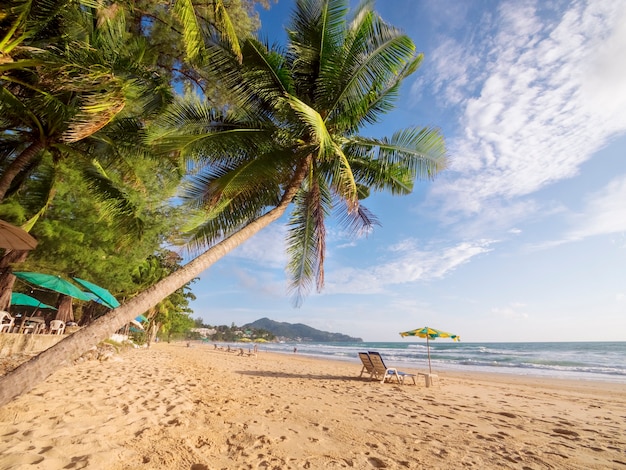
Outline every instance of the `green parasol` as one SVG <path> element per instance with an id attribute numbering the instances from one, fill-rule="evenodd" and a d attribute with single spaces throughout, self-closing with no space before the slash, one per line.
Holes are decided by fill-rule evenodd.
<path id="1" fill-rule="evenodd" d="M 120 306 L 120 304 L 114 296 L 106 289 L 90 282 L 79 278 L 73 277 L 75 281 L 94 294 L 101 300 L 103 304 L 112 309 L 116 308 Z"/>
<path id="2" fill-rule="evenodd" d="M 49 309 L 56 310 L 56 308 L 41 302 L 35 298 L 30 296 L 26 294 L 14 292 L 11 295 L 11 305 L 27 306 L 45 309 Z"/>
<path id="3" fill-rule="evenodd" d="M 34 286 L 38 286 L 50 290 L 61 293 L 80 300 L 86 301 L 90 301 L 91 299 L 75 285 L 63 279 L 59 276 L 41 273 L 31 272 L 12 272 L 16 277 Z"/>

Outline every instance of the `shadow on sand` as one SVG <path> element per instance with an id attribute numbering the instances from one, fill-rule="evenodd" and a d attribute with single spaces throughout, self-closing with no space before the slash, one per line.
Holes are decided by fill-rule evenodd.
<path id="1" fill-rule="evenodd" d="M 364 382 L 370 380 L 367 378 L 363 378 L 356 376 L 330 375 L 320 374 L 322 375 L 314 374 L 303 374 L 286 372 L 266 371 L 236 371 L 234 372 L 242 375 L 262 377 L 296 379 L 307 379 L 328 380 L 351 381 Z"/>

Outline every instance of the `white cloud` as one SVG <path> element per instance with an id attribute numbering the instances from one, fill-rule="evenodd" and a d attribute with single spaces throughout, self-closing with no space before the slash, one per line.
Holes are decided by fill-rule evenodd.
<path id="1" fill-rule="evenodd" d="M 626 62 L 617 59 L 626 48 L 626 2 L 604 1 L 566 3 L 568 10 L 563 12 L 548 11 L 549 4 L 538 2 L 503 2 L 494 18 L 486 17 L 481 25 L 484 34 L 467 43 L 449 39 L 442 43 L 431 59 L 437 61 L 432 82 L 435 91 L 440 90 L 450 105 L 459 104 L 463 108 L 459 123 L 462 133 L 450 143 L 452 159 L 450 171 L 433 186 L 433 195 L 443 201 L 449 215 L 479 214 L 494 198 L 503 207 L 513 200 L 533 193 L 549 184 L 576 175 L 580 166 L 615 135 L 626 131 Z"/>
<path id="2" fill-rule="evenodd" d="M 497 317 L 517 320 L 529 318 L 529 315 L 523 311 L 525 305 L 521 303 L 512 303 L 507 306 L 503 307 L 496 307 L 492 308 L 491 313 Z"/>
<path id="3" fill-rule="evenodd" d="M 287 263 L 287 258 L 285 246 L 285 239 L 286 229 L 285 225 L 275 224 L 269 226 L 241 245 L 237 249 L 233 251 L 232 256 L 252 261 L 267 268 L 284 268 Z"/>
<path id="4" fill-rule="evenodd" d="M 622 132 L 626 126 L 626 87 L 624 83 L 626 79 L 626 61 L 615 58 L 622 57 L 626 48 L 626 9 L 622 3 L 620 12 L 620 2 L 614 2 L 615 28 L 607 31 L 600 29 L 595 33 L 607 36 L 600 47 L 593 54 L 583 72 L 583 79 L 581 91 L 581 96 L 590 112 L 596 115 L 606 116 L 603 126 L 606 132 Z"/>
<path id="5" fill-rule="evenodd" d="M 579 241 L 593 236 L 617 234 L 622 236 L 626 231 L 626 191 L 626 174 L 614 179 L 605 187 L 589 196 L 581 212 L 569 215 L 568 220 L 570 228 L 564 231 L 560 238 L 529 246 L 530 250 L 544 250 L 568 243 Z M 621 239 L 616 242 L 621 245 Z"/>
<path id="6" fill-rule="evenodd" d="M 574 217 L 575 226 L 567 233 L 565 238 L 569 240 L 579 240 L 591 236 L 626 232 L 626 174 L 613 180 L 603 189 L 591 195 L 584 208 L 583 213 L 579 214 Z"/>
<path id="7" fill-rule="evenodd" d="M 439 249 L 419 250 L 413 240 L 408 240 L 393 246 L 389 251 L 394 254 L 394 259 L 363 269 L 347 268 L 335 270 L 327 273 L 324 293 L 330 294 L 347 293 L 379 293 L 384 291 L 385 287 L 412 282 L 442 278 L 476 256 L 491 251 L 490 245 L 495 241 L 487 240 L 481 240 L 470 242 L 463 242 L 453 246 Z"/>
<path id="8" fill-rule="evenodd" d="M 234 273 L 238 280 L 240 287 L 247 291 L 265 295 L 272 297 L 284 298 L 286 294 L 287 288 L 284 279 L 277 279 L 271 274 L 266 271 L 255 270 L 251 271 L 237 269 Z"/>

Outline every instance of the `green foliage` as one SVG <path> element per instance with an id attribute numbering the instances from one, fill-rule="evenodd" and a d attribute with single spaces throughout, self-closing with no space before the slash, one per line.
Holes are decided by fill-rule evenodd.
<path id="1" fill-rule="evenodd" d="M 75 167 L 60 164 L 55 199 L 31 232 L 39 241 L 38 247 L 29 256 L 23 265 L 23 270 L 39 271 L 58 274 L 65 277 L 74 276 L 89 280 L 110 290 L 116 296 L 130 296 L 146 286 L 133 279 L 131 266 L 140 266 L 168 240 L 163 235 L 174 231 L 180 217 L 177 209 L 167 204 L 177 181 L 166 168 L 153 161 L 135 160 L 135 164 L 142 167 L 140 171 L 145 172 L 142 186 L 128 189 L 128 197 L 136 199 L 146 221 L 143 238 L 134 239 L 132 244 L 124 243 L 124 237 L 120 234 L 103 204 L 94 199 L 89 186 Z M 19 212 L 29 213 L 32 209 L 27 191 L 24 198 L 14 198 L 0 206 L 0 217 Z"/>
<path id="2" fill-rule="evenodd" d="M 241 341 L 242 338 L 246 338 L 252 341 L 260 339 L 268 341 L 272 341 L 275 339 L 275 335 L 266 329 L 249 327 L 248 325 L 241 327 L 239 327 L 233 323 L 229 326 L 225 325 L 213 326 L 206 324 L 204 324 L 202 318 L 196 318 L 194 321 L 194 328 L 205 328 L 209 330 L 215 330 L 215 333 L 203 336 L 212 341 L 233 342 Z M 201 334 L 197 332 L 194 332 L 189 336 L 195 339 Z"/>
<path id="3" fill-rule="evenodd" d="M 129 336 L 133 343 L 140 346 L 146 344 L 147 340 L 147 335 L 145 331 L 138 330 L 140 331 L 131 331 L 130 335 Z"/>
<path id="4" fill-rule="evenodd" d="M 148 129 L 149 140 L 164 153 L 177 151 L 186 159 L 191 172 L 183 199 L 195 216 L 196 226 L 190 229 L 187 238 L 191 250 L 199 251 L 236 232 L 286 201 L 294 202 L 287 240 L 290 259 L 287 269 L 295 305 L 299 305 L 314 283 L 319 291 L 324 285 L 325 223 L 330 214 L 338 213 L 340 224 L 358 234 L 368 232 L 378 220 L 360 203 L 372 191 L 387 191 L 398 195 L 410 193 L 416 178 L 431 179 L 446 167 L 446 150 L 443 138 L 437 129 L 411 127 L 396 132 L 389 138 L 374 139 L 358 135 L 359 131 L 380 120 L 391 109 L 403 80 L 416 71 L 422 59 L 411 39 L 396 28 L 384 22 L 372 8 L 372 2 L 363 2 L 351 16 L 348 0 L 307 0 L 296 3 L 288 30 L 289 42 L 286 49 L 265 44 L 254 38 L 241 38 L 241 58 L 226 43 L 207 46 L 207 61 L 213 66 L 203 70 L 229 90 L 230 104 L 224 108 L 190 93 L 177 101 Z"/>

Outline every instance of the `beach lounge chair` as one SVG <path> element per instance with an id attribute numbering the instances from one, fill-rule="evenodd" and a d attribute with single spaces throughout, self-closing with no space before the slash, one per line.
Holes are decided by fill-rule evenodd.
<path id="1" fill-rule="evenodd" d="M 358 354 L 363 366 L 360 373 L 359 377 L 362 377 L 365 372 L 370 373 L 370 379 L 378 378 L 378 375 L 368 353 L 366 352 L 359 352 Z"/>
<path id="2" fill-rule="evenodd" d="M 14 325 L 14 319 L 8 312 L 4 311 L 0 311 L 0 332 L 2 332 L 6 330 L 7 333 L 10 333 Z"/>
<path id="3" fill-rule="evenodd" d="M 389 368 L 385 365 L 380 353 L 369 351 L 368 354 L 376 372 L 378 378 L 382 377 L 381 384 L 387 381 L 391 382 L 395 378 L 399 384 L 404 384 L 407 377 L 413 379 L 413 384 L 417 384 L 415 379 L 416 375 L 400 371 L 395 368 Z"/>

